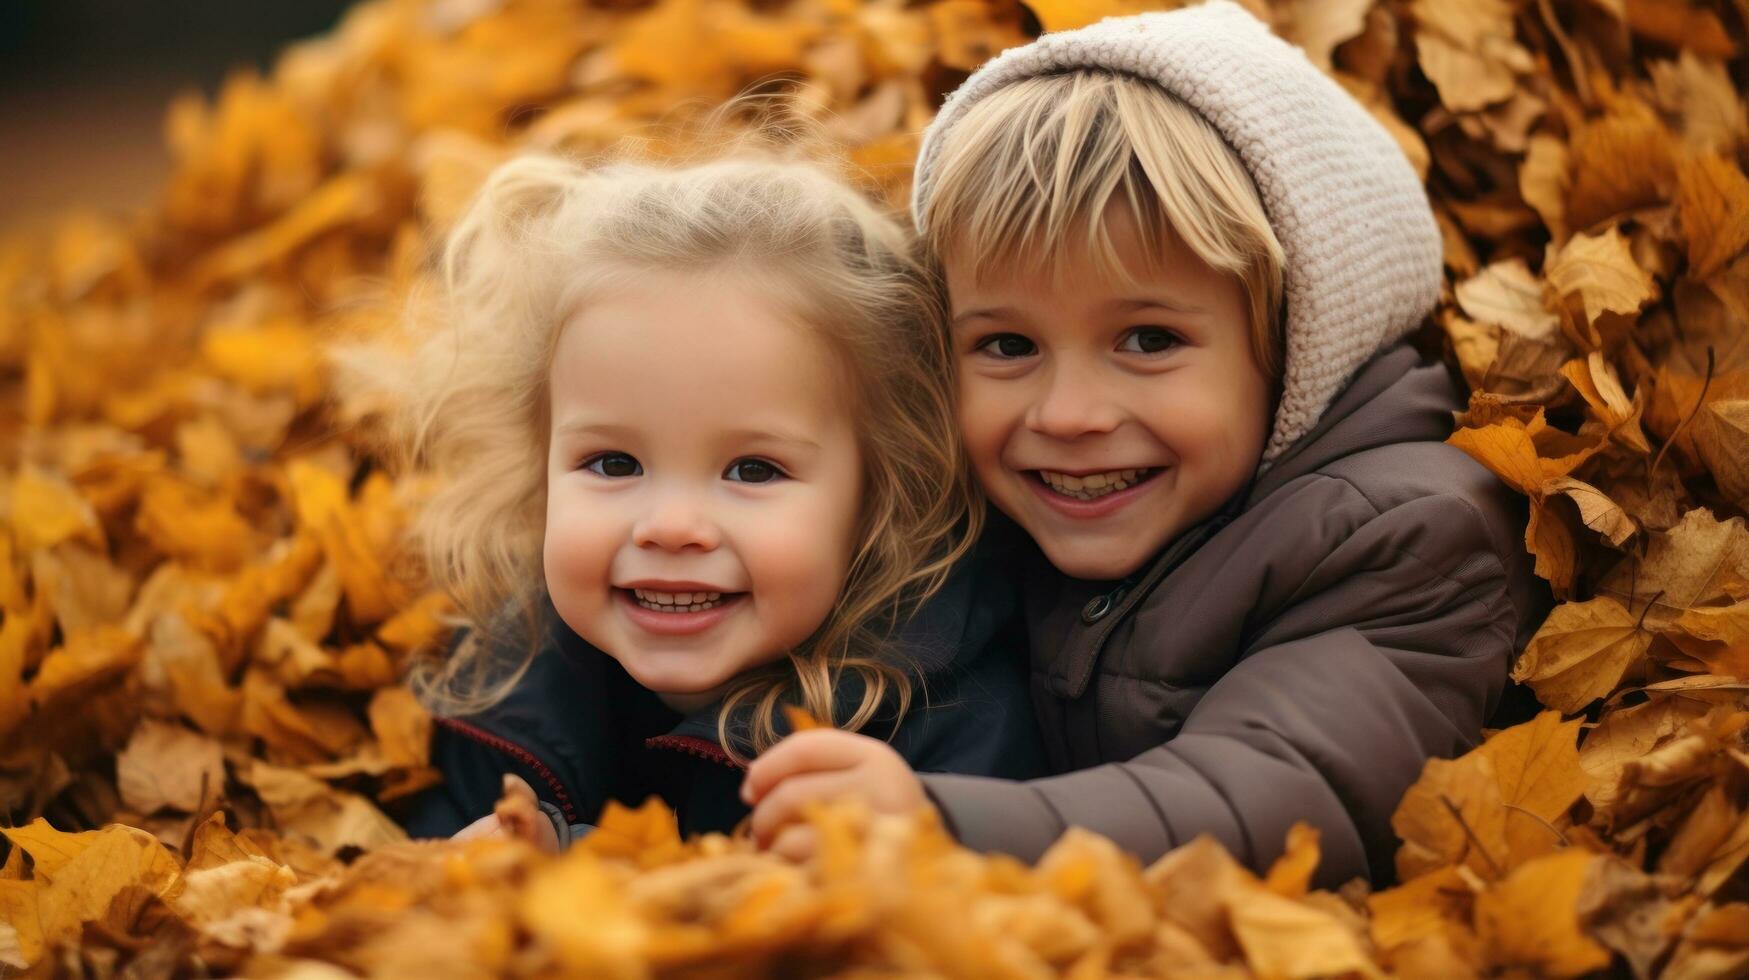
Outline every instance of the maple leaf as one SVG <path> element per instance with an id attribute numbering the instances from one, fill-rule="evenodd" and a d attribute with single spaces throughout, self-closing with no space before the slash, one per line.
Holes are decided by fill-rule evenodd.
<path id="1" fill-rule="evenodd" d="M 1654 637 L 1628 608 L 1606 596 L 1581 602 L 1564 603 L 1553 610 L 1513 667 L 1512 679 L 1529 684 L 1543 703 L 1569 714 L 1614 691 L 1626 675 L 1642 663 Z"/>

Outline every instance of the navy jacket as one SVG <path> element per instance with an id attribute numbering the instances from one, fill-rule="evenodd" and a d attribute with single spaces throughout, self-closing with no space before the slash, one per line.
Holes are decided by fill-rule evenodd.
<path id="1" fill-rule="evenodd" d="M 547 642 L 509 696 L 483 713 L 463 718 L 438 718 L 431 759 L 445 782 L 411 799 L 403 824 L 416 837 L 446 837 L 493 810 L 505 772 L 518 774 L 568 823 L 593 823 L 607 800 L 636 805 L 654 794 L 675 810 L 684 834 L 730 830 L 748 813 L 738 796 L 743 772 L 718 743 L 715 706 L 683 718 L 630 678 L 616 661 L 582 641 L 546 603 Z M 987 540 L 953 571 L 945 585 L 897 632 L 892 652 L 912 670 L 912 708 L 894 727 L 890 708 L 866 733 L 886 738 L 915 770 L 1024 779 L 1047 773 L 1028 688 L 1025 633 L 1007 571 L 1008 551 Z M 844 718 L 861 697 L 849 684 L 837 695 Z"/>

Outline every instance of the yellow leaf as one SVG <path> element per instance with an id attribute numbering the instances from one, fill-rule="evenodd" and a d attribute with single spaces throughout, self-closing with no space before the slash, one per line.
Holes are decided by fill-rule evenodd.
<path id="1" fill-rule="evenodd" d="M 1332 69 L 1331 56 L 1337 46 L 1360 35 L 1364 30 L 1368 11 L 1372 9 L 1377 0 L 1328 0 L 1328 2 L 1307 2 L 1298 4 L 1291 9 L 1291 19 L 1279 29 L 1283 37 L 1302 48 L 1311 62 L 1327 73 Z"/>
<path id="2" fill-rule="evenodd" d="M 1511 97 L 1518 86 L 1517 74 L 1530 72 L 1534 67 L 1530 54 L 1517 44 L 1511 6 L 1502 0 L 1479 0 L 1459 8 L 1429 0 L 1416 0 L 1411 7 L 1416 24 L 1416 46 L 1420 67 L 1437 88 L 1442 104 L 1454 111 L 1478 110 Z"/>
<path id="3" fill-rule="evenodd" d="M 1577 542 L 1565 519 L 1543 500 L 1533 498 L 1525 535 L 1526 547 L 1535 559 L 1533 572 L 1548 581 L 1556 599 L 1565 599 L 1570 596 L 1577 571 Z"/>
<path id="4" fill-rule="evenodd" d="M 328 560 L 339 572 L 349 615 L 356 625 L 376 624 L 405 605 L 408 599 L 406 586 L 386 573 L 380 550 L 372 547 L 365 531 L 348 500 L 345 488 L 338 476 L 316 465 L 298 460 L 287 467 L 301 526 L 320 540 Z"/>
<path id="5" fill-rule="evenodd" d="M 99 549 L 106 548 L 101 524 L 91 506 L 69 482 L 29 465 L 21 468 L 12 483 L 9 519 L 13 533 L 21 548 L 26 551 L 51 547 L 64 541 L 77 540 Z"/>
<path id="6" fill-rule="evenodd" d="M 139 638 L 119 627 L 106 626 L 76 631 L 68 636 L 65 643 L 45 657 L 30 685 L 31 698 L 39 706 L 63 700 L 113 680 L 130 669 L 139 661 L 144 646 Z"/>
<path id="7" fill-rule="evenodd" d="M 149 815 L 162 808 L 170 808 L 192 814 L 225 796 L 225 771 L 221 746 L 213 739 L 199 735 L 180 726 L 145 718 L 135 729 L 126 747 L 117 757 L 117 786 L 125 802 L 140 814 Z"/>
<path id="8" fill-rule="evenodd" d="M 134 886 L 161 898 L 169 894 L 181 871 L 177 861 L 156 838 L 144 831 L 115 824 L 94 833 L 87 847 L 60 866 L 39 892 L 38 909 L 44 939 L 51 943 L 77 937 L 83 924 L 105 918 L 112 900 Z"/>
<path id="9" fill-rule="evenodd" d="M 634 810 L 611 800 L 599 816 L 595 829 L 572 849 L 585 849 L 602 858 L 616 858 L 633 862 L 646 867 L 668 863 L 681 853 L 681 841 L 675 814 L 657 797 L 652 796 Z"/>
<path id="10" fill-rule="evenodd" d="M 1602 596 L 1583 602 L 1568 602 L 1555 607 L 1512 669 L 1513 679 L 1531 684 L 1541 702 L 1566 713 L 1577 712 L 1595 699 L 1609 695 L 1630 670 L 1640 665 L 1651 644 L 1652 634 L 1641 627 L 1638 617 L 1612 598 Z"/>
<path id="11" fill-rule="evenodd" d="M 1492 735 L 1475 752 L 1491 759 L 1506 810 L 1505 835 L 1509 849 L 1508 862 L 1514 865 L 1554 850 L 1561 842 L 1561 828 L 1567 825 L 1567 812 L 1581 796 L 1587 783 L 1585 771 L 1581 768 L 1576 744 L 1582 720 L 1578 719 L 1563 723 L 1558 712 L 1544 711 L 1532 720 Z"/>
<path id="12" fill-rule="evenodd" d="M 1453 937 L 1453 945 L 1464 947 L 1474 946 L 1474 940 L 1469 928 L 1474 892 L 1457 866 L 1445 866 L 1407 881 L 1396 887 L 1367 896 L 1366 902 L 1370 917 L 1372 939 L 1380 950 L 1387 953 L 1434 933 L 1445 933 Z"/>
<path id="13" fill-rule="evenodd" d="M 1146 0 L 1024 0 L 1027 7 L 1032 10 L 1046 32 L 1071 30 L 1093 24 L 1110 17 L 1126 16 L 1153 10 L 1168 9 L 1176 4 Z"/>
<path id="14" fill-rule="evenodd" d="M 4 834 L 12 844 L 31 856 L 34 874 L 40 880 L 51 880 L 68 864 L 96 842 L 101 831 L 69 833 L 56 830 L 40 816 L 24 828 L 0 828 L 0 834 Z"/>
<path id="15" fill-rule="evenodd" d="M 291 320 L 282 319 L 254 325 L 217 328 L 208 331 L 201 340 L 201 355 L 216 374 L 229 378 L 255 392 L 283 392 L 293 395 L 299 405 L 310 405 L 323 390 L 322 359 L 314 337 L 308 327 Z"/>
<path id="16" fill-rule="evenodd" d="M 26 969 L 41 957 L 44 949 L 44 939 L 38 911 L 38 902 L 42 884 L 35 880 L 0 880 L 0 926 L 13 930 L 10 939 L 0 933 L 0 963 L 18 970 Z"/>
<path id="17" fill-rule="evenodd" d="M 1677 525 L 1667 531 L 1651 536 L 1643 560 L 1637 563 L 1623 562 L 1611 571 L 1599 588 L 1630 602 L 1652 602 L 1653 610 L 1647 618 L 1658 624 L 1688 608 L 1749 597 L 1749 533 L 1741 516 L 1720 522 L 1705 507 L 1688 510 Z"/>
<path id="18" fill-rule="evenodd" d="M 1615 226 L 1598 235 L 1574 235 L 1546 264 L 1544 273 L 1549 283 L 1563 298 L 1579 297 L 1587 322 L 1595 323 L 1605 311 L 1632 315 L 1659 294 L 1656 282 L 1635 260 L 1627 242 Z"/>
<path id="19" fill-rule="evenodd" d="M 1548 134 L 1536 134 L 1529 139 L 1527 151 L 1518 176 L 1520 197 L 1536 211 L 1550 231 L 1552 240 L 1559 244 L 1567 237 L 1566 200 L 1571 183 L 1567 145 L 1562 139 Z"/>
<path id="20" fill-rule="evenodd" d="M 239 513 L 230 500 L 171 477 L 155 477 L 148 480 L 136 521 L 136 528 L 167 555 L 201 569 L 221 573 L 234 572 L 243 566 L 256 549 L 256 532 Z"/>
<path id="21" fill-rule="evenodd" d="M 1155 894 L 1164 916 L 1187 933 L 1215 959 L 1225 963 L 1240 953 L 1239 945 L 1230 924 L 1230 905 L 1247 900 L 1263 888 L 1258 878 L 1236 862 L 1212 837 L 1201 835 L 1188 844 L 1167 853 L 1144 871 L 1144 880 Z"/>
<path id="22" fill-rule="evenodd" d="M 435 643 L 450 632 L 451 627 L 443 621 L 444 617 L 453 614 L 453 602 L 443 592 L 431 592 L 421 597 L 382 623 L 375 635 L 376 640 L 387 648 L 402 653 L 410 653 L 422 650 Z"/>
<path id="23" fill-rule="evenodd" d="M 1527 968 L 1548 976 L 1571 977 L 1607 967 L 1611 954 L 1580 930 L 1577 905 L 1594 862 L 1607 860 L 1577 849 L 1568 849 L 1526 864 L 1479 896 L 1476 903 L 1476 926 L 1494 961 L 1501 966 Z"/>
<path id="24" fill-rule="evenodd" d="M 1540 498 L 1547 482 L 1566 476 L 1602 448 L 1602 444 L 1575 439 L 1548 427 L 1540 409 L 1528 424 L 1511 417 L 1477 428 L 1464 428 L 1454 431 L 1448 442 L 1464 450 L 1521 493 Z"/>
<path id="25" fill-rule="evenodd" d="M 1702 411 L 1697 414 L 1692 425 L 1694 446 L 1722 492 L 1742 509 L 1749 505 L 1749 399 L 1709 400 Z"/>
<path id="26" fill-rule="evenodd" d="M 1737 52 L 1737 45 L 1714 11 L 1697 8 L 1690 0 L 1626 0 L 1626 18 L 1634 33 L 1679 49 L 1685 49 L 1714 58 L 1732 58 Z"/>
<path id="27" fill-rule="evenodd" d="M 1110 841 L 1080 828 L 1071 828 L 1038 860 L 1037 873 L 1064 900 L 1082 911 L 1100 930 L 1104 939 L 1119 947 L 1142 940 L 1153 929 L 1154 916 L 1147 911 L 1149 894 L 1134 857 L 1122 851 Z"/>
<path id="28" fill-rule="evenodd" d="M 1595 486 L 1570 477 L 1561 477 L 1544 485 L 1544 492 L 1550 496 L 1559 495 L 1568 497 L 1578 508 L 1582 522 L 1590 529 L 1600 534 L 1614 546 L 1621 547 L 1637 532 L 1638 527 L 1622 508 Z"/>
<path id="29" fill-rule="evenodd" d="M 1687 246 L 1690 276 L 1696 279 L 1708 278 L 1729 263 L 1749 245 L 1749 179 L 1735 162 L 1715 153 L 1707 152 L 1684 158 L 1678 166 L 1678 205 Z"/>
<path id="30" fill-rule="evenodd" d="M 1673 744 L 1683 741 L 1691 725 L 1706 716 L 1713 706 L 1703 700 L 1661 695 L 1644 704 L 1606 712 L 1597 728 L 1587 737 L 1580 751 L 1580 763 L 1591 778 L 1585 793 L 1604 827 L 1630 818 L 1645 802 L 1635 783 L 1647 759 L 1660 759 Z M 1682 779 L 1671 779 L 1671 784 L 1680 785 Z"/>
<path id="31" fill-rule="evenodd" d="M 1640 398 L 1628 396 L 1615 370 L 1600 352 L 1592 352 L 1583 360 L 1575 360 L 1563 365 L 1561 374 L 1567 378 L 1592 410 L 1596 418 L 1606 426 L 1615 440 L 1638 453 L 1647 453 L 1651 449 L 1638 423 L 1642 410 Z"/>
<path id="32" fill-rule="evenodd" d="M 1294 824 L 1289 831 L 1285 853 L 1273 863 L 1266 877 L 1265 884 L 1269 889 L 1286 898 L 1299 899 L 1306 895 L 1319 860 L 1319 833 L 1314 827 L 1302 821 Z"/>
<path id="33" fill-rule="evenodd" d="M 651 928 L 626 899 L 622 884 L 598 856 L 586 847 L 574 846 L 558 860 L 546 866 L 530 880 L 519 901 L 520 919 L 536 938 L 551 948 L 560 964 L 579 975 L 607 978 L 640 978 L 650 975 L 645 961 Z M 596 837 L 593 832 L 583 843 Z"/>
<path id="34" fill-rule="evenodd" d="M 198 928 L 218 923 L 246 909 L 276 909 L 282 896 L 298 881 L 292 869 L 264 857 L 251 855 L 225 864 L 189 871 L 183 878 L 180 889 L 169 904 L 179 915 Z"/>
<path id="35" fill-rule="evenodd" d="M 370 724 L 386 759 L 392 764 L 409 767 L 424 766 L 429 760 L 429 746 L 433 724 L 430 714 L 407 688 L 399 686 L 382 687 L 372 696 L 368 709 Z"/>
<path id="36" fill-rule="evenodd" d="M 257 760 L 241 775 L 268 807 L 284 832 L 305 837 L 327 855 L 348 846 L 367 849 L 405 839 L 405 832 L 368 800 L 356 794 L 334 789 L 321 781 L 294 770 L 278 767 Z"/>
<path id="37" fill-rule="evenodd" d="M 227 828 L 223 811 L 215 811 L 196 828 L 188 862 L 184 870 L 189 872 L 218 867 L 222 865 L 255 857 L 271 858 L 271 855 L 245 838 L 234 834 Z"/>
<path id="38" fill-rule="evenodd" d="M 1548 308 L 1544 300 L 1544 286 L 1530 271 L 1523 259 L 1512 259 L 1490 265 L 1474 276 L 1456 285 L 1455 292 L 1459 304 L 1467 315 L 1478 321 L 1499 325 L 1527 339 L 1545 341 L 1553 340 L 1559 333 L 1558 316 Z"/>
<path id="39" fill-rule="evenodd" d="M 1675 166 L 1671 148 L 1674 141 L 1654 112 L 1641 103 L 1621 101 L 1608 116 L 1577 128 L 1569 142 L 1572 182 L 1567 198 L 1568 226 L 1575 230 L 1587 229 L 1600 222 L 1634 210 L 1664 202 L 1674 192 Z"/>
<path id="40" fill-rule="evenodd" d="M 1509 849 L 1506 837 L 1506 811 L 1491 758 L 1474 752 L 1456 760 L 1432 759 L 1427 762 L 1418 781 L 1407 791 L 1392 818 L 1391 827 L 1404 842 L 1395 859 L 1399 876 L 1405 880 L 1451 865 L 1461 865 L 1490 880 L 1505 873 Z"/>

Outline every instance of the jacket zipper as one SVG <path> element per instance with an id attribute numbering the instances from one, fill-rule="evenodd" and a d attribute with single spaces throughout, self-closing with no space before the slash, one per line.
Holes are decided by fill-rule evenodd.
<path id="1" fill-rule="evenodd" d="M 735 769 L 746 768 L 731 757 L 717 744 L 707 739 L 694 736 L 678 735 L 662 735 L 649 738 L 645 740 L 646 747 L 672 750 L 704 759 Z"/>
<path id="2" fill-rule="evenodd" d="M 515 758 L 534 771 L 551 789 L 568 822 L 575 823 L 579 820 L 566 788 L 556 775 L 530 751 L 514 742 L 455 719 L 439 717 L 437 723 L 455 732 Z"/>

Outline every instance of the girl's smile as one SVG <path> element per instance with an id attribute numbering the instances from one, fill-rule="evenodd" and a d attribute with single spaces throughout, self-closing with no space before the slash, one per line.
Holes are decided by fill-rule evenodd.
<path id="1" fill-rule="evenodd" d="M 705 593 L 718 598 L 684 603 L 644 597 L 648 595 L 660 596 L 667 594 L 615 588 L 614 593 L 618 610 L 636 626 L 653 634 L 665 636 L 681 636 L 703 633 L 721 623 L 748 599 L 748 593 Z"/>
<path id="2" fill-rule="evenodd" d="M 765 287 L 727 266 L 710 272 L 629 272 L 583 303 L 561 331 L 552 360 L 545 576 L 555 608 L 577 634 L 621 663 L 639 684 L 662 695 L 710 693 L 749 669 L 779 660 L 808 639 L 832 610 L 849 566 L 860 506 L 861 460 L 852 405 L 836 354 Z"/>

